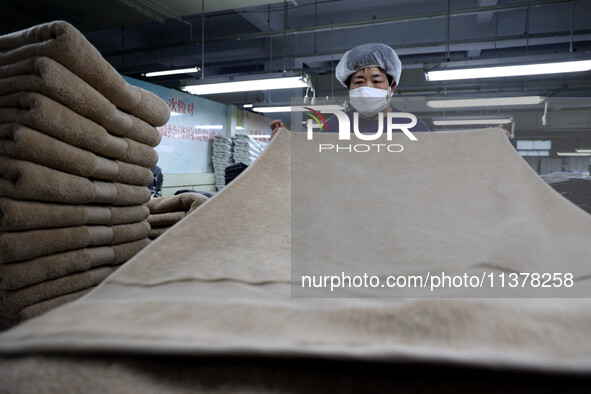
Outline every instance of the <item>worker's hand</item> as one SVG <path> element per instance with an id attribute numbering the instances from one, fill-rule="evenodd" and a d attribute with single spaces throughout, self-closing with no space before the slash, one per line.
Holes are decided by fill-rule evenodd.
<path id="1" fill-rule="evenodd" d="M 271 140 L 280 127 L 284 127 L 280 119 L 276 119 L 270 122 L 271 134 Z"/>
<path id="2" fill-rule="evenodd" d="M 511 139 L 511 133 L 507 130 L 504 128 L 502 124 L 499 124 L 497 127 L 503 130 L 507 137 L 507 138 Z"/>

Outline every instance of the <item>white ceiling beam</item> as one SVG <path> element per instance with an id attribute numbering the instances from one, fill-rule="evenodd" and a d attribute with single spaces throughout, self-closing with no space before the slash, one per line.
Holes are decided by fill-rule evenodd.
<path id="1" fill-rule="evenodd" d="M 489 23 L 492 19 L 493 16 L 495 12 L 493 11 L 488 11 L 477 14 L 477 23 Z M 481 7 L 486 7 L 495 6 L 498 4 L 498 0 L 479 0 L 478 2 L 478 6 Z"/>

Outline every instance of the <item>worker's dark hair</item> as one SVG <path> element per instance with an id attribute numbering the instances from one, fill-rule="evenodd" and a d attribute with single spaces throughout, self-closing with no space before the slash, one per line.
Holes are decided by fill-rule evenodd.
<path id="1" fill-rule="evenodd" d="M 394 80 L 394 78 L 385 72 L 382 68 L 378 67 L 377 68 L 384 73 L 387 77 L 389 86 L 391 86 Z M 350 88 L 351 80 L 354 73 L 353 73 L 345 81 L 348 88 L 349 90 Z M 364 70 L 366 67 L 362 68 L 359 70 Z"/>

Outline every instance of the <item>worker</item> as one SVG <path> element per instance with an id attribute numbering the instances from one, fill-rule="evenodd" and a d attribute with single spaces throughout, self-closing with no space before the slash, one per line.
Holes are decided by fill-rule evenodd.
<path id="1" fill-rule="evenodd" d="M 358 46 L 346 52 L 338 63 L 335 71 L 336 77 L 343 86 L 349 90 L 349 102 L 359 115 L 358 131 L 362 133 L 374 133 L 378 130 L 379 112 L 384 113 L 384 120 L 389 112 L 402 112 L 389 104 L 393 93 L 400 80 L 402 66 L 399 58 L 393 49 L 385 44 L 377 43 L 371 43 Z M 339 127 L 337 116 L 333 116 L 327 120 L 327 132 L 339 132 Z M 417 124 L 408 130 L 412 132 L 421 131 L 430 131 L 422 119 L 417 118 Z M 270 124 L 273 137 L 279 127 L 283 127 L 281 120 L 273 120 Z M 354 126 L 353 120 L 354 110 L 346 112 L 350 120 L 351 133 Z M 408 118 L 400 117 L 408 122 L 411 122 Z"/>

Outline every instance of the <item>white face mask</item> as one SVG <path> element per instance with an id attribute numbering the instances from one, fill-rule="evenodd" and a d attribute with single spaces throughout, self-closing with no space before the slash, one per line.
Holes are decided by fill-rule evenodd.
<path id="1" fill-rule="evenodd" d="M 389 103 L 388 96 L 389 90 L 380 89 L 376 88 L 363 86 L 349 91 L 350 103 L 362 116 L 370 118 L 385 110 Z"/>

